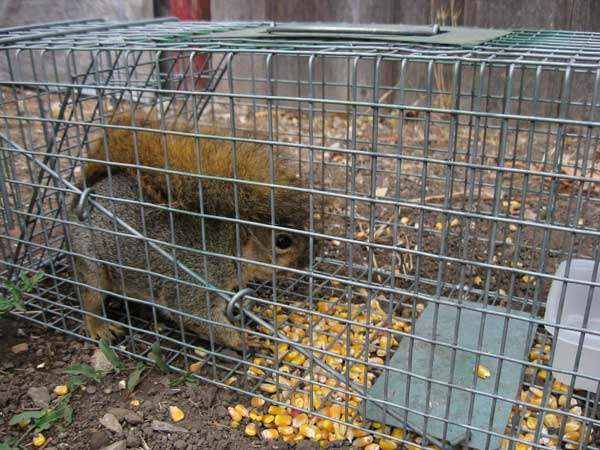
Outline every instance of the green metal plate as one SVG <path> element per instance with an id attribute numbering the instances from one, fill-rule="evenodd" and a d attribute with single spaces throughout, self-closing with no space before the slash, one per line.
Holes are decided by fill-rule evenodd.
<path id="1" fill-rule="evenodd" d="M 531 343 L 528 337 L 534 335 L 530 330 L 531 323 L 522 319 L 530 316 L 510 311 L 511 318 L 481 312 L 465 309 L 465 306 L 493 312 L 507 313 L 506 309 L 482 305 L 481 303 L 463 302 L 459 305 L 439 305 L 437 313 L 437 325 L 434 333 L 434 318 L 436 305 L 430 304 L 416 322 L 414 332 L 416 336 L 437 341 L 433 344 L 409 337 L 403 338 L 389 365 L 394 368 L 430 379 L 426 380 L 402 373 L 385 370 L 369 392 L 370 399 L 367 403 L 367 418 L 393 426 L 401 426 L 404 420 L 424 431 L 428 436 L 454 443 L 469 430 L 463 424 L 498 433 L 504 434 L 513 404 L 505 400 L 494 400 L 494 396 L 514 400 L 520 391 L 520 380 L 522 365 L 504 360 L 500 370 L 497 357 L 481 356 L 480 363 L 491 369 L 491 376 L 485 380 L 473 376 L 473 369 L 476 365 L 476 354 L 465 350 L 458 350 L 440 344 L 454 344 L 456 326 L 458 330 L 456 344 L 460 347 L 493 355 L 499 355 L 522 360 Z M 499 447 L 501 439 L 481 431 L 472 430 L 468 446 L 480 449 L 495 449 Z M 389 413 L 385 415 L 381 403 L 372 400 L 381 400 L 414 410 L 406 415 L 406 409 L 388 406 Z M 443 420 L 429 418 L 425 424 L 424 414 L 448 420 L 460 425 L 449 424 Z M 503 353 L 501 347 L 503 335 L 508 337 Z M 481 346 L 478 350 L 480 331 L 483 335 Z M 461 387 L 478 391 L 477 393 L 464 391 Z M 409 361 L 409 350 L 412 341 L 412 355 Z M 469 415 L 473 419 L 468 423 Z"/>
<path id="2" fill-rule="evenodd" d="M 424 26 L 389 24 L 302 23 L 296 22 L 290 22 L 258 27 L 206 34 L 203 38 L 218 39 L 283 39 L 287 40 L 298 39 L 327 40 L 369 40 L 389 42 L 407 42 L 468 47 L 476 46 L 497 38 L 510 34 L 511 30 L 464 27 L 441 26 L 439 34 L 431 34 L 432 26 Z"/>

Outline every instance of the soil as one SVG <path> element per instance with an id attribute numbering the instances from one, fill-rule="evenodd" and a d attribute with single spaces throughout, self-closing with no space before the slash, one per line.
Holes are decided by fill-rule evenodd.
<path id="1" fill-rule="evenodd" d="M 201 382 L 193 386 L 183 385 L 171 388 L 167 378 L 156 369 L 146 372 L 132 396 L 125 390 L 119 390 L 118 385 L 125 375 L 107 375 L 98 383 L 91 383 L 78 388 L 73 394 L 70 403 L 74 411 L 72 424 L 67 425 L 59 421 L 43 434 L 47 440 L 46 450 L 61 449 L 96 450 L 125 439 L 127 448 L 136 449 L 186 450 L 205 449 L 225 450 L 230 449 L 302 449 L 319 448 L 318 444 L 307 441 L 296 443 L 285 443 L 281 439 L 271 443 L 258 438 L 243 435 L 244 421 L 237 430 L 233 428 L 226 408 L 240 403 L 249 406 L 250 397 Z M 19 427 L 11 427 L 7 424 L 14 414 L 35 408 L 27 393 L 30 387 L 46 387 L 51 393 L 51 405 L 57 402 L 53 387 L 66 383 L 68 375 L 64 373 L 65 367 L 79 363 L 89 363 L 96 347 L 25 321 L 3 318 L 0 322 L 0 442 L 24 433 Z M 110 408 L 124 408 L 137 413 L 142 418 L 140 424 L 130 425 L 122 419 L 123 433 L 109 432 L 99 421 Z M 186 413 L 185 418 L 175 425 L 188 429 L 188 433 L 170 433 L 151 430 L 153 419 L 170 423 L 168 406 L 177 406 Z M 29 350 L 15 355 L 10 348 L 19 343 L 28 343 Z M 130 403 L 132 399 L 139 400 L 140 405 L 134 408 Z M 29 444 L 32 439 L 26 438 L 23 444 Z M 335 448 L 350 448 L 344 445 Z"/>

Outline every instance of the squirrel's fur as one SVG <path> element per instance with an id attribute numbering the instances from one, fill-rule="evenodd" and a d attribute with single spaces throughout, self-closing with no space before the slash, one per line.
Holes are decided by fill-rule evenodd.
<path id="1" fill-rule="evenodd" d="M 155 168 L 213 177 L 224 177 L 230 180 L 218 180 L 178 174 L 169 174 L 169 180 L 172 203 L 179 208 L 191 211 L 200 211 L 200 194 L 206 214 L 235 217 L 235 185 L 237 185 L 238 215 L 240 219 L 265 223 L 271 223 L 271 194 L 274 196 L 275 224 L 297 226 L 307 223 L 307 208 L 299 207 L 297 202 L 308 203 L 307 194 L 281 187 L 264 186 L 243 183 L 247 181 L 293 187 L 300 186 L 295 171 L 291 169 L 289 162 L 282 158 L 277 150 L 272 151 L 268 145 L 244 141 L 235 141 L 235 177 L 233 143 L 230 130 L 215 128 L 200 128 L 200 134 L 216 136 L 199 138 L 161 132 L 161 121 L 142 113 L 136 113 L 132 124 L 131 112 L 116 114 L 110 125 L 150 129 L 154 130 L 134 130 L 130 128 L 106 128 L 106 139 L 101 139 L 91 148 L 88 158 L 93 159 L 149 167 L 140 170 L 143 190 L 156 203 L 168 203 L 167 179 L 166 172 L 149 169 Z M 90 162 L 84 166 L 84 176 L 88 186 L 107 175 L 107 162 Z M 166 123 L 166 131 L 195 133 L 191 127 Z M 124 171 L 136 177 L 138 168 L 111 165 L 111 173 Z M 250 139 L 257 138 L 249 131 L 236 132 L 235 138 Z M 165 164 L 165 147 L 168 165 Z"/>
<path id="2" fill-rule="evenodd" d="M 205 219 L 183 212 L 172 212 L 152 206 L 142 207 L 136 170 L 111 166 L 111 177 L 107 176 L 106 163 L 89 163 L 84 168 L 85 182 L 97 194 L 96 201 L 154 242 L 162 242 L 161 246 L 171 254 L 171 244 L 179 246 L 174 253 L 176 259 L 219 289 L 232 292 L 250 280 L 267 281 L 272 279 L 273 268 L 249 262 L 238 263 L 235 258 L 237 254 L 244 260 L 286 267 L 303 268 L 308 262 L 308 238 L 300 234 L 275 231 L 275 240 L 271 227 L 235 223 L 229 220 Z M 94 207 L 85 221 L 80 221 L 73 206 L 70 211 L 72 221 L 70 240 L 75 257 L 75 274 L 80 281 L 88 331 L 91 337 L 112 337 L 115 329 L 103 320 L 103 303 L 107 292 L 148 300 L 176 311 L 182 311 L 196 317 L 182 316 L 183 325 L 203 337 L 213 339 L 216 343 L 238 348 L 242 345 L 241 334 L 229 325 L 226 313 L 226 302 L 210 289 L 204 289 L 190 276 L 147 245 L 144 240 L 133 237 Z M 137 157 L 141 165 L 164 168 L 163 132 L 112 129 L 106 131 L 108 140 L 101 139 L 91 150 L 90 158 L 105 160 L 107 149 L 111 160 L 134 165 Z M 275 183 L 298 186 L 295 174 L 278 158 L 272 159 L 268 146 L 241 142 L 236 146 L 238 179 L 271 182 L 270 162 L 275 165 Z M 297 191 L 275 189 L 275 224 L 301 230 L 305 228 L 309 211 L 303 194 Z M 270 188 L 239 184 L 239 214 L 241 219 L 271 225 Z M 232 177 L 231 141 L 201 138 L 200 166 L 204 175 Z M 232 181 L 201 180 L 205 212 L 220 216 L 234 217 Z M 169 168 L 184 172 L 197 173 L 195 138 L 166 134 Z M 181 209 L 195 211 L 199 210 L 198 177 L 170 175 L 171 199 Z M 142 172 L 142 188 L 148 203 L 166 203 L 168 193 L 165 174 L 149 169 Z M 160 128 L 159 122 L 142 118 L 137 114 L 135 127 Z M 111 123 L 131 125 L 131 121 L 121 114 Z M 167 310 L 166 315 L 178 320 L 181 315 Z M 169 130 L 187 131 L 185 127 L 167 126 Z M 228 132 L 210 130 L 226 137 Z M 138 151 L 134 153 L 134 134 Z"/>

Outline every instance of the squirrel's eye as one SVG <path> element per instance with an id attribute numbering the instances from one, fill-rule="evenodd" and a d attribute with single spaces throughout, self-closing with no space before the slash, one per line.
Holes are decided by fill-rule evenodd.
<path id="1" fill-rule="evenodd" d="M 284 250 L 289 248 L 290 247 L 291 247 L 293 242 L 291 237 L 288 235 L 284 234 L 280 234 L 276 236 L 275 241 L 277 248 Z"/>

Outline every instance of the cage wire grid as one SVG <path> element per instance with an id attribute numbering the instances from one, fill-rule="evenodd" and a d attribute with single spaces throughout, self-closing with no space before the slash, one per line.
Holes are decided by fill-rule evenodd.
<path id="1" fill-rule="evenodd" d="M 70 270 L 76 255 L 69 240 L 74 221 L 67 213 L 71 200 L 87 191 L 78 184 L 80 167 L 91 147 L 109 129 L 112 112 L 131 109 L 158 114 L 163 123 L 189 124 L 187 131 L 164 131 L 197 139 L 203 135 L 195 124 L 219 126 L 234 130 L 228 142 L 253 142 L 280 149 L 295 166 L 312 203 L 308 230 L 292 230 L 324 244 L 304 269 L 289 269 L 285 281 L 276 277 L 274 260 L 262 264 L 273 271 L 272 281 L 252 285 L 239 296 L 211 287 L 227 300 L 243 301 L 239 320 L 232 325 L 262 340 L 259 350 L 244 348 L 237 355 L 184 329 L 182 318 L 191 314 L 126 292 L 122 281 L 103 308 L 102 315 L 126 330 L 114 347 L 130 356 L 151 361 L 150 347 L 159 340 L 169 366 L 185 372 L 201 364 L 196 377 L 331 421 L 336 428 L 320 431 L 322 441 L 349 440 L 365 432 L 411 448 L 472 446 L 475 434 L 482 436 L 477 448 L 598 448 L 597 392 L 575 390 L 575 383 L 560 384 L 552 374 L 588 376 L 577 372 L 583 355 L 578 351 L 573 371 L 552 368 L 557 339 L 563 329 L 598 336 L 586 321 L 577 327 L 544 320 L 546 298 L 551 282 L 571 279 L 554 275 L 560 261 L 587 258 L 598 266 L 600 209 L 598 90 L 600 83 L 600 33 L 517 30 L 471 47 L 333 36 L 328 39 L 234 35 L 274 24 L 182 22 L 166 19 L 134 23 L 90 20 L 0 30 L 0 115 L 3 278 L 44 270 L 46 277 L 26 299 L 27 310 L 16 315 L 87 340 L 81 292 L 84 285 Z M 183 250 L 172 235 L 169 241 L 154 241 L 113 214 L 121 199 L 88 193 L 88 204 L 112 217 L 113 227 L 95 230 L 120 241 L 133 233 L 148 254 L 156 250 L 174 266 L 175 278 L 143 269 L 149 277 L 204 287 L 202 275 L 179 279 L 187 270 L 176 257 Z M 457 382 L 458 354 L 472 357 L 474 367 L 489 359 L 494 365 L 491 381 L 472 376 L 470 383 Z M 423 382 L 426 404 L 439 387 L 449 392 L 440 409 L 417 408 L 406 399 Z M 391 379 L 406 375 L 405 403 L 388 396 L 374 398 L 373 384 L 383 381 L 387 393 Z M 480 421 L 476 397 L 507 406 L 505 424 L 498 427 L 491 412 Z M 481 324 L 471 346 L 461 340 L 461 314 L 480 314 Z M 435 331 L 447 306 L 459 311 L 448 341 L 443 341 Z M 170 201 L 162 206 L 134 200 L 129 206 L 164 213 L 171 222 L 183 212 Z M 515 364 L 518 390 L 508 397 L 501 392 L 499 372 Z M 442 380 L 434 371 L 434 356 L 440 349 L 450 352 L 451 378 Z M 526 325 L 519 356 L 506 356 L 508 347 L 519 347 L 507 332 L 512 321 Z M 486 324 L 503 323 L 496 352 L 485 347 Z M 450 408 L 453 393 L 467 396 L 465 420 L 458 423 Z M 209 219 L 245 225 L 244 220 L 190 212 L 203 224 Z M 423 374 L 411 365 L 415 354 L 426 351 L 430 356 Z M 418 320 L 433 313 L 433 335 L 422 334 Z M 383 424 L 368 420 L 371 406 L 384 414 Z M 129 269 L 120 257 L 111 267 L 118 271 Z M 198 258 L 214 257 L 204 248 L 195 248 Z M 464 430 L 460 438 L 450 438 L 452 426 Z M 238 263 L 248 262 L 239 254 L 227 256 Z M 317 206 L 319 196 L 329 200 L 326 208 Z M 384 417 L 402 422 L 391 429 Z M 552 325 L 559 333 L 551 336 L 544 325 Z M 159 172 L 174 176 L 178 172 L 162 167 Z M 175 320 L 163 319 L 161 311 L 169 311 Z M 597 291 L 599 282 L 582 283 Z M 409 363 L 407 367 L 397 366 L 398 357 Z M 270 181 L 273 191 L 284 188 Z"/>

